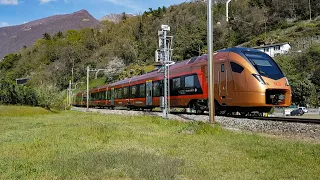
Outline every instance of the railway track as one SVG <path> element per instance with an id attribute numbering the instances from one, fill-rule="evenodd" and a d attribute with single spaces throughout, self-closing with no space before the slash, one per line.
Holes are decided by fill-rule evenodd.
<path id="1" fill-rule="evenodd" d="M 271 121 L 288 122 L 302 123 L 309 124 L 320 124 L 320 120 L 318 119 L 302 118 L 283 117 L 264 117 L 248 116 L 225 116 L 228 117 L 236 118 L 251 119 L 260 120 Z"/>
<path id="2" fill-rule="evenodd" d="M 251 116 L 241 116 L 237 115 L 231 116 L 233 115 L 226 115 L 228 116 L 223 116 L 226 117 L 237 118 L 246 119 L 250 119 L 261 120 L 270 121 L 287 122 L 303 123 L 308 124 L 320 124 L 320 119 L 303 118 L 285 117 L 269 117 Z M 199 114 L 193 113 L 175 112 L 171 112 L 171 114 L 182 114 L 199 115 L 208 115 L 208 113 L 203 113 Z"/>
<path id="3" fill-rule="evenodd" d="M 253 116 L 249 116 L 231 115 L 227 115 L 223 117 L 226 117 L 244 119 L 250 119 L 261 120 L 270 121 L 287 122 L 303 123 L 308 124 L 320 124 L 320 119 L 303 118 L 293 117 L 269 117 Z M 210 115 L 207 113 L 195 113 L 177 112 L 171 112 L 169 113 L 177 115 L 181 114 L 196 115 Z M 162 112 L 160 111 L 155 111 L 158 112 Z"/>
<path id="4" fill-rule="evenodd" d="M 320 119 L 303 118 L 293 117 L 268 117 L 254 116 L 250 116 L 232 115 L 224 115 L 226 116 L 220 115 L 220 117 L 226 117 L 240 119 L 248 119 L 261 120 L 268 121 L 287 122 L 301 123 L 308 124 L 320 124 Z M 188 115 L 207 116 L 210 114 L 206 113 L 195 113 L 179 111 L 171 111 L 170 114 L 177 115 Z M 134 111 L 155 112 L 160 113 L 163 111 L 155 110 L 151 111 L 137 110 L 119 109 L 116 110 L 129 111 Z"/>

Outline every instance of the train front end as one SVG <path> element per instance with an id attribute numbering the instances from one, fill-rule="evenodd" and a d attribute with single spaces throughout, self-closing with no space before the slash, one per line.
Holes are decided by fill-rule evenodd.
<path id="1" fill-rule="evenodd" d="M 251 49 L 242 51 L 243 56 L 247 61 L 250 65 L 252 70 L 251 73 L 247 76 L 248 84 L 249 91 L 254 92 L 259 92 L 252 96 L 250 101 L 254 103 L 254 106 L 279 107 L 287 107 L 291 105 L 292 99 L 292 94 L 290 85 L 287 78 L 283 72 L 274 60 L 268 55 L 260 51 Z"/>

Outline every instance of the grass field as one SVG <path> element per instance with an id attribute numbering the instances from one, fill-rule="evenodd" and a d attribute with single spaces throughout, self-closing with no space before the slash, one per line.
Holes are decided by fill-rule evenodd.
<path id="1" fill-rule="evenodd" d="M 320 119 L 320 115 L 316 114 L 305 114 L 301 116 L 298 117 L 303 118 L 307 118 L 316 119 Z"/>
<path id="2" fill-rule="evenodd" d="M 320 177 L 320 145 L 275 138 L 265 137 L 248 133 L 232 132 L 200 123 L 185 123 L 174 121 L 168 121 L 155 117 L 132 117 L 104 115 L 90 113 L 70 112 L 53 113 L 37 108 L 24 108 L 25 115 L 16 107 L 6 107 L 0 106 L 0 179 L 316 179 Z"/>

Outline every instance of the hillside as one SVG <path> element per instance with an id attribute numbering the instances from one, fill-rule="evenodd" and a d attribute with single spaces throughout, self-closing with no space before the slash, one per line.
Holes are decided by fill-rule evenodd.
<path id="1" fill-rule="evenodd" d="M 173 61 L 179 61 L 202 54 L 207 52 L 207 40 L 206 3 L 200 2 L 188 2 L 168 7 L 160 7 L 156 9 L 150 9 L 141 15 L 123 19 L 119 22 L 103 21 L 98 28 L 89 28 L 78 30 L 69 30 L 58 36 L 39 39 L 34 45 L 22 50 L 17 53 L 6 56 L 0 64 L 0 80 L 3 79 L 14 82 L 15 79 L 28 76 L 32 78 L 29 86 L 36 87 L 43 85 L 52 85 L 61 90 L 66 89 L 70 79 L 74 82 L 86 82 L 86 66 L 93 68 L 107 68 L 106 74 L 99 73 L 99 83 L 108 83 L 146 72 L 145 66 L 154 64 L 154 53 L 158 45 L 158 38 L 157 33 L 163 23 L 171 26 L 170 35 L 174 36 L 173 49 Z M 299 6 L 288 6 L 283 3 L 284 1 L 290 4 L 291 0 L 274 0 L 270 3 L 258 0 L 244 0 L 240 1 L 233 1 L 230 5 L 230 22 L 225 21 L 225 4 L 219 3 L 215 4 L 213 10 L 214 32 L 213 36 L 214 42 L 213 49 L 217 50 L 238 45 L 253 46 L 260 44 L 268 44 L 287 41 L 291 43 L 319 35 L 320 22 L 318 17 L 320 10 L 320 3 L 312 0 L 313 16 L 312 21 L 308 20 L 308 4 L 296 1 Z M 293 89 L 294 102 L 298 104 L 311 104 L 315 105 L 320 102 L 320 45 L 316 43 L 310 44 L 299 50 L 299 54 L 292 54 L 275 58 L 288 77 Z"/>
<path id="2" fill-rule="evenodd" d="M 2 59 L 6 54 L 11 53 L 17 52 L 26 45 L 28 47 L 33 45 L 39 38 L 42 38 L 44 33 L 48 33 L 52 35 L 60 31 L 64 32 L 67 30 L 72 29 L 79 30 L 83 28 L 91 28 L 100 23 L 85 10 L 81 10 L 71 14 L 61 15 L 57 15 L 37 20 L 20 25 L 0 28 L 0 59 Z"/>
<path id="3" fill-rule="evenodd" d="M 126 13 L 120 14 L 116 14 L 110 13 L 112 14 L 109 14 L 101 18 L 100 21 L 106 21 L 106 20 L 111 22 L 118 23 L 123 19 L 125 18 L 129 18 L 135 16 L 132 14 L 124 14 Z"/>

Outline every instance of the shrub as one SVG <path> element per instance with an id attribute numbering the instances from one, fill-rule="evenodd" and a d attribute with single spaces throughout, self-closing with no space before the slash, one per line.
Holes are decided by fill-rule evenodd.
<path id="1" fill-rule="evenodd" d="M 36 90 L 40 106 L 49 110 L 51 110 L 51 108 L 62 109 L 64 108 L 64 92 L 60 92 L 58 88 L 52 85 L 41 85 Z"/>
<path id="2" fill-rule="evenodd" d="M 0 81 L 0 103 L 3 104 L 12 104 L 29 105 L 34 106 L 38 105 L 38 99 L 34 89 L 31 88 L 26 86 L 16 85 L 11 83 L 7 81 Z"/>

